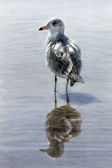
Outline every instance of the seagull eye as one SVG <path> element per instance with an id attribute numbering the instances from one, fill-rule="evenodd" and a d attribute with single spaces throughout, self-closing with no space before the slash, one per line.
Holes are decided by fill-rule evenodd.
<path id="1" fill-rule="evenodd" d="M 55 20 L 52 24 L 53 26 L 57 26 L 57 22 Z"/>

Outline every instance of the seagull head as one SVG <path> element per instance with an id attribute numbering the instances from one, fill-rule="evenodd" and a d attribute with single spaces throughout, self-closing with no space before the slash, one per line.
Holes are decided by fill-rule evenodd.
<path id="1" fill-rule="evenodd" d="M 53 33 L 58 34 L 64 34 L 64 27 L 65 27 L 63 22 L 61 22 L 63 21 L 57 18 L 53 18 L 51 19 L 47 22 L 46 26 L 41 27 L 39 30 L 40 32 L 40 30 L 44 30 L 48 29 L 49 30 L 51 34 L 55 34 Z"/>

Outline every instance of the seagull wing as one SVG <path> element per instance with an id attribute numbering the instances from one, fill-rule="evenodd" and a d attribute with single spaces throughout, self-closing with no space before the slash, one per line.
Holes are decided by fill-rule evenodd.
<path id="1" fill-rule="evenodd" d="M 67 77 L 70 72 L 71 72 L 73 65 L 72 61 L 69 56 L 67 52 L 67 49 L 62 42 L 58 41 L 55 43 L 50 42 L 47 47 L 47 51 L 46 55 L 47 61 L 47 65 L 50 69 L 52 71 L 57 75 L 63 77 Z"/>
<path id="2" fill-rule="evenodd" d="M 71 41 L 69 41 L 66 45 L 62 42 L 60 41 L 58 41 L 54 43 L 50 42 L 47 47 L 47 51 L 46 56 L 47 60 L 47 64 L 51 71 L 52 71 L 57 75 L 61 77 L 65 77 L 73 80 L 70 81 L 73 81 L 71 85 L 71 87 L 74 83 L 75 82 L 82 82 L 79 78 L 78 76 L 80 72 L 81 66 L 81 61 L 80 57 L 81 53 L 80 50 L 77 45 L 76 45 Z"/>
<path id="3" fill-rule="evenodd" d="M 75 67 L 75 72 L 78 76 L 80 73 L 82 65 L 81 56 L 81 51 L 78 45 L 71 40 L 70 39 L 67 45 L 67 48 L 68 52 L 73 64 L 73 70 Z"/>

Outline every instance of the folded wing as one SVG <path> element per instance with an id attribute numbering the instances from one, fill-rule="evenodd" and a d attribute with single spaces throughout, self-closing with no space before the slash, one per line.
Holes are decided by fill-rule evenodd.
<path id="1" fill-rule="evenodd" d="M 46 60 L 47 58 L 47 65 L 50 69 L 52 71 L 57 75 L 61 77 L 69 78 L 71 81 L 71 86 L 76 82 L 83 82 L 82 78 L 79 76 L 82 64 L 80 58 L 81 52 L 78 46 L 71 41 L 69 41 L 66 45 L 61 42 L 62 41 L 58 41 L 55 43 L 50 42 L 47 47 Z"/>

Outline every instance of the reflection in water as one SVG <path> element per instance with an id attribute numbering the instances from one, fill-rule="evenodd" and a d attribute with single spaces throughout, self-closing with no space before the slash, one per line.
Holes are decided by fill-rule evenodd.
<path id="1" fill-rule="evenodd" d="M 82 119 L 80 113 L 78 113 L 76 109 L 74 109 L 68 105 L 65 105 L 60 107 L 56 107 L 56 102 L 57 104 L 56 97 L 55 98 L 55 108 L 47 115 L 46 120 L 46 135 L 49 142 L 50 143 L 49 148 L 45 149 L 40 149 L 41 152 L 45 152 L 52 158 L 56 158 L 61 157 L 64 151 L 64 143 L 70 141 L 71 139 L 76 137 L 80 135 L 81 131 L 80 129 L 83 118 Z M 68 100 L 68 97 L 67 98 Z"/>

